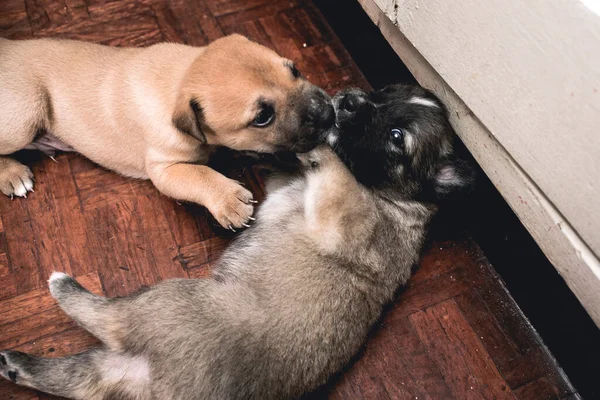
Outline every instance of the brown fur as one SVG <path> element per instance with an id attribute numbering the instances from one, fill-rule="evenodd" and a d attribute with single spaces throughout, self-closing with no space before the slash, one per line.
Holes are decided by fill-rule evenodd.
<path id="1" fill-rule="evenodd" d="M 116 48 L 74 41 L 45 39 L 22 41 L 0 40 L 0 154 L 8 155 L 22 149 L 59 150 L 75 150 L 103 166 L 127 176 L 152 180 L 160 191 L 172 197 L 205 205 L 223 226 L 239 227 L 246 223 L 253 211 L 252 194 L 234 181 L 204 166 L 214 146 L 226 146 L 233 149 L 272 152 L 283 149 L 306 150 L 313 148 L 330 115 L 322 112 L 332 107 L 324 92 L 292 73 L 290 62 L 268 49 L 237 34 L 217 40 L 203 49 L 167 42 L 144 48 Z M 4 157 L 0 157 L 0 190 L 7 195 L 24 196 L 34 187 L 30 169 Z M 275 109 L 274 122 L 264 127 L 255 127 L 253 122 L 265 102 Z"/>

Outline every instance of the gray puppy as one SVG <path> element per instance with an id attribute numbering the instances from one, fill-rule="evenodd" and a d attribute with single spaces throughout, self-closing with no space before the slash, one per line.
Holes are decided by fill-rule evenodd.
<path id="1" fill-rule="evenodd" d="M 365 341 L 369 330 L 401 284 L 407 281 L 418 258 L 437 199 L 469 183 L 465 169 L 453 159 L 453 135 L 443 105 L 430 93 L 418 87 L 394 86 L 371 94 L 354 89 L 335 96 L 337 124 L 327 138 L 332 149 L 324 145 L 301 157 L 306 172 L 286 184 L 272 184 L 255 226 L 245 232 L 227 249 L 210 280 L 170 280 L 130 297 L 109 299 L 92 294 L 67 275 L 55 272 L 50 279 L 50 289 L 63 311 L 103 342 L 105 346 L 72 356 L 51 359 L 34 357 L 17 351 L 0 352 L 0 374 L 14 382 L 60 396 L 77 399 L 272 399 L 295 398 L 318 387 L 347 363 Z"/>

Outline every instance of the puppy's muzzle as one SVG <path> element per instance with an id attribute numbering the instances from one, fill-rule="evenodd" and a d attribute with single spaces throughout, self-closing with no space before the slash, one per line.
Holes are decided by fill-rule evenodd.
<path id="1" fill-rule="evenodd" d="M 359 92 L 350 92 L 343 96 L 340 100 L 339 105 L 339 109 L 345 112 L 349 113 L 353 113 L 357 112 L 362 105 L 366 103 L 366 97 L 363 93 Z"/>
<path id="2" fill-rule="evenodd" d="M 368 97 L 368 93 L 356 88 L 351 88 L 340 92 L 334 97 L 333 101 L 336 117 L 335 125 L 339 128 L 342 123 L 353 120 L 366 109 L 371 104 Z"/>
<path id="3" fill-rule="evenodd" d="M 307 118 L 309 123 L 317 130 L 323 131 L 328 129 L 333 125 L 335 118 L 335 112 L 330 98 L 326 93 L 319 89 L 317 89 L 311 99 L 309 105 L 307 112 Z"/>
<path id="4" fill-rule="evenodd" d="M 332 127 L 335 121 L 335 111 L 332 103 L 332 99 L 322 90 L 315 87 L 311 92 L 305 105 L 302 124 L 304 128 L 303 133 L 296 135 L 289 148 L 291 150 L 298 153 L 308 152 L 323 141 L 325 133 Z"/>

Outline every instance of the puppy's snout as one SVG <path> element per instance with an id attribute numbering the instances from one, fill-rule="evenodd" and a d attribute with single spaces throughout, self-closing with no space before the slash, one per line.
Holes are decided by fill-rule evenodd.
<path id="1" fill-rule="evenodd" d="M 317 90 L 311 99 L 308 110 L 308 117 L 313 123 L 316 128 L 321 129 L 328 129 L 333 125 L 335 118 L 335 112 L 331 100 L 327 94 L 320 90 Z"/>
<path id="2" fill-rule="evenodd" d="M 347 112 L 352 113 L 356 112 L 360 107 L 360 106 L 366 102 L 366 99 L 360 94 L 355 92 L 346 93 L 342 98 L 339 103 L 339 108 Z"/>

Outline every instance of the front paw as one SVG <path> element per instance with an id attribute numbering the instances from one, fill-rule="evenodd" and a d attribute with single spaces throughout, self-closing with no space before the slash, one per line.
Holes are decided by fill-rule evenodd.
<path id="1" fill-rule="evenodd" d="M 323 145 L 316 148 L 311 151 L 306 153 L 298 154 L 297 156 L 305 170 L 315 170 L 337 160 L 338 159 L 334 151 L 328 146 Z"/>
<path id="2" fill-rule="evenodd" d="M 252 193 L 243 187 L 237 182 L 232 180 L 228 180 L 227 184 L 217 190 L 221 191 L 215 198 L 214 204 L 208 206 L 211 213 L 222 227 L 232 230 L 236 228 L 249 227 L 249 222 L 253 220 L 252 216 L 254 209 L 253 204 L 257 203 L 253 198 Z"/>
<path id="3" fill-rule="evenodd" d="M 27 193 L 33 191 L 34 182 L 33 181 L 33 175 L 30 169 L 26 166 L 10 158 L 2 158 L 0 161 L 0 191 L 7 196 L 11 197 L 15 196 L 22 197 L 27 197 Z"/>

